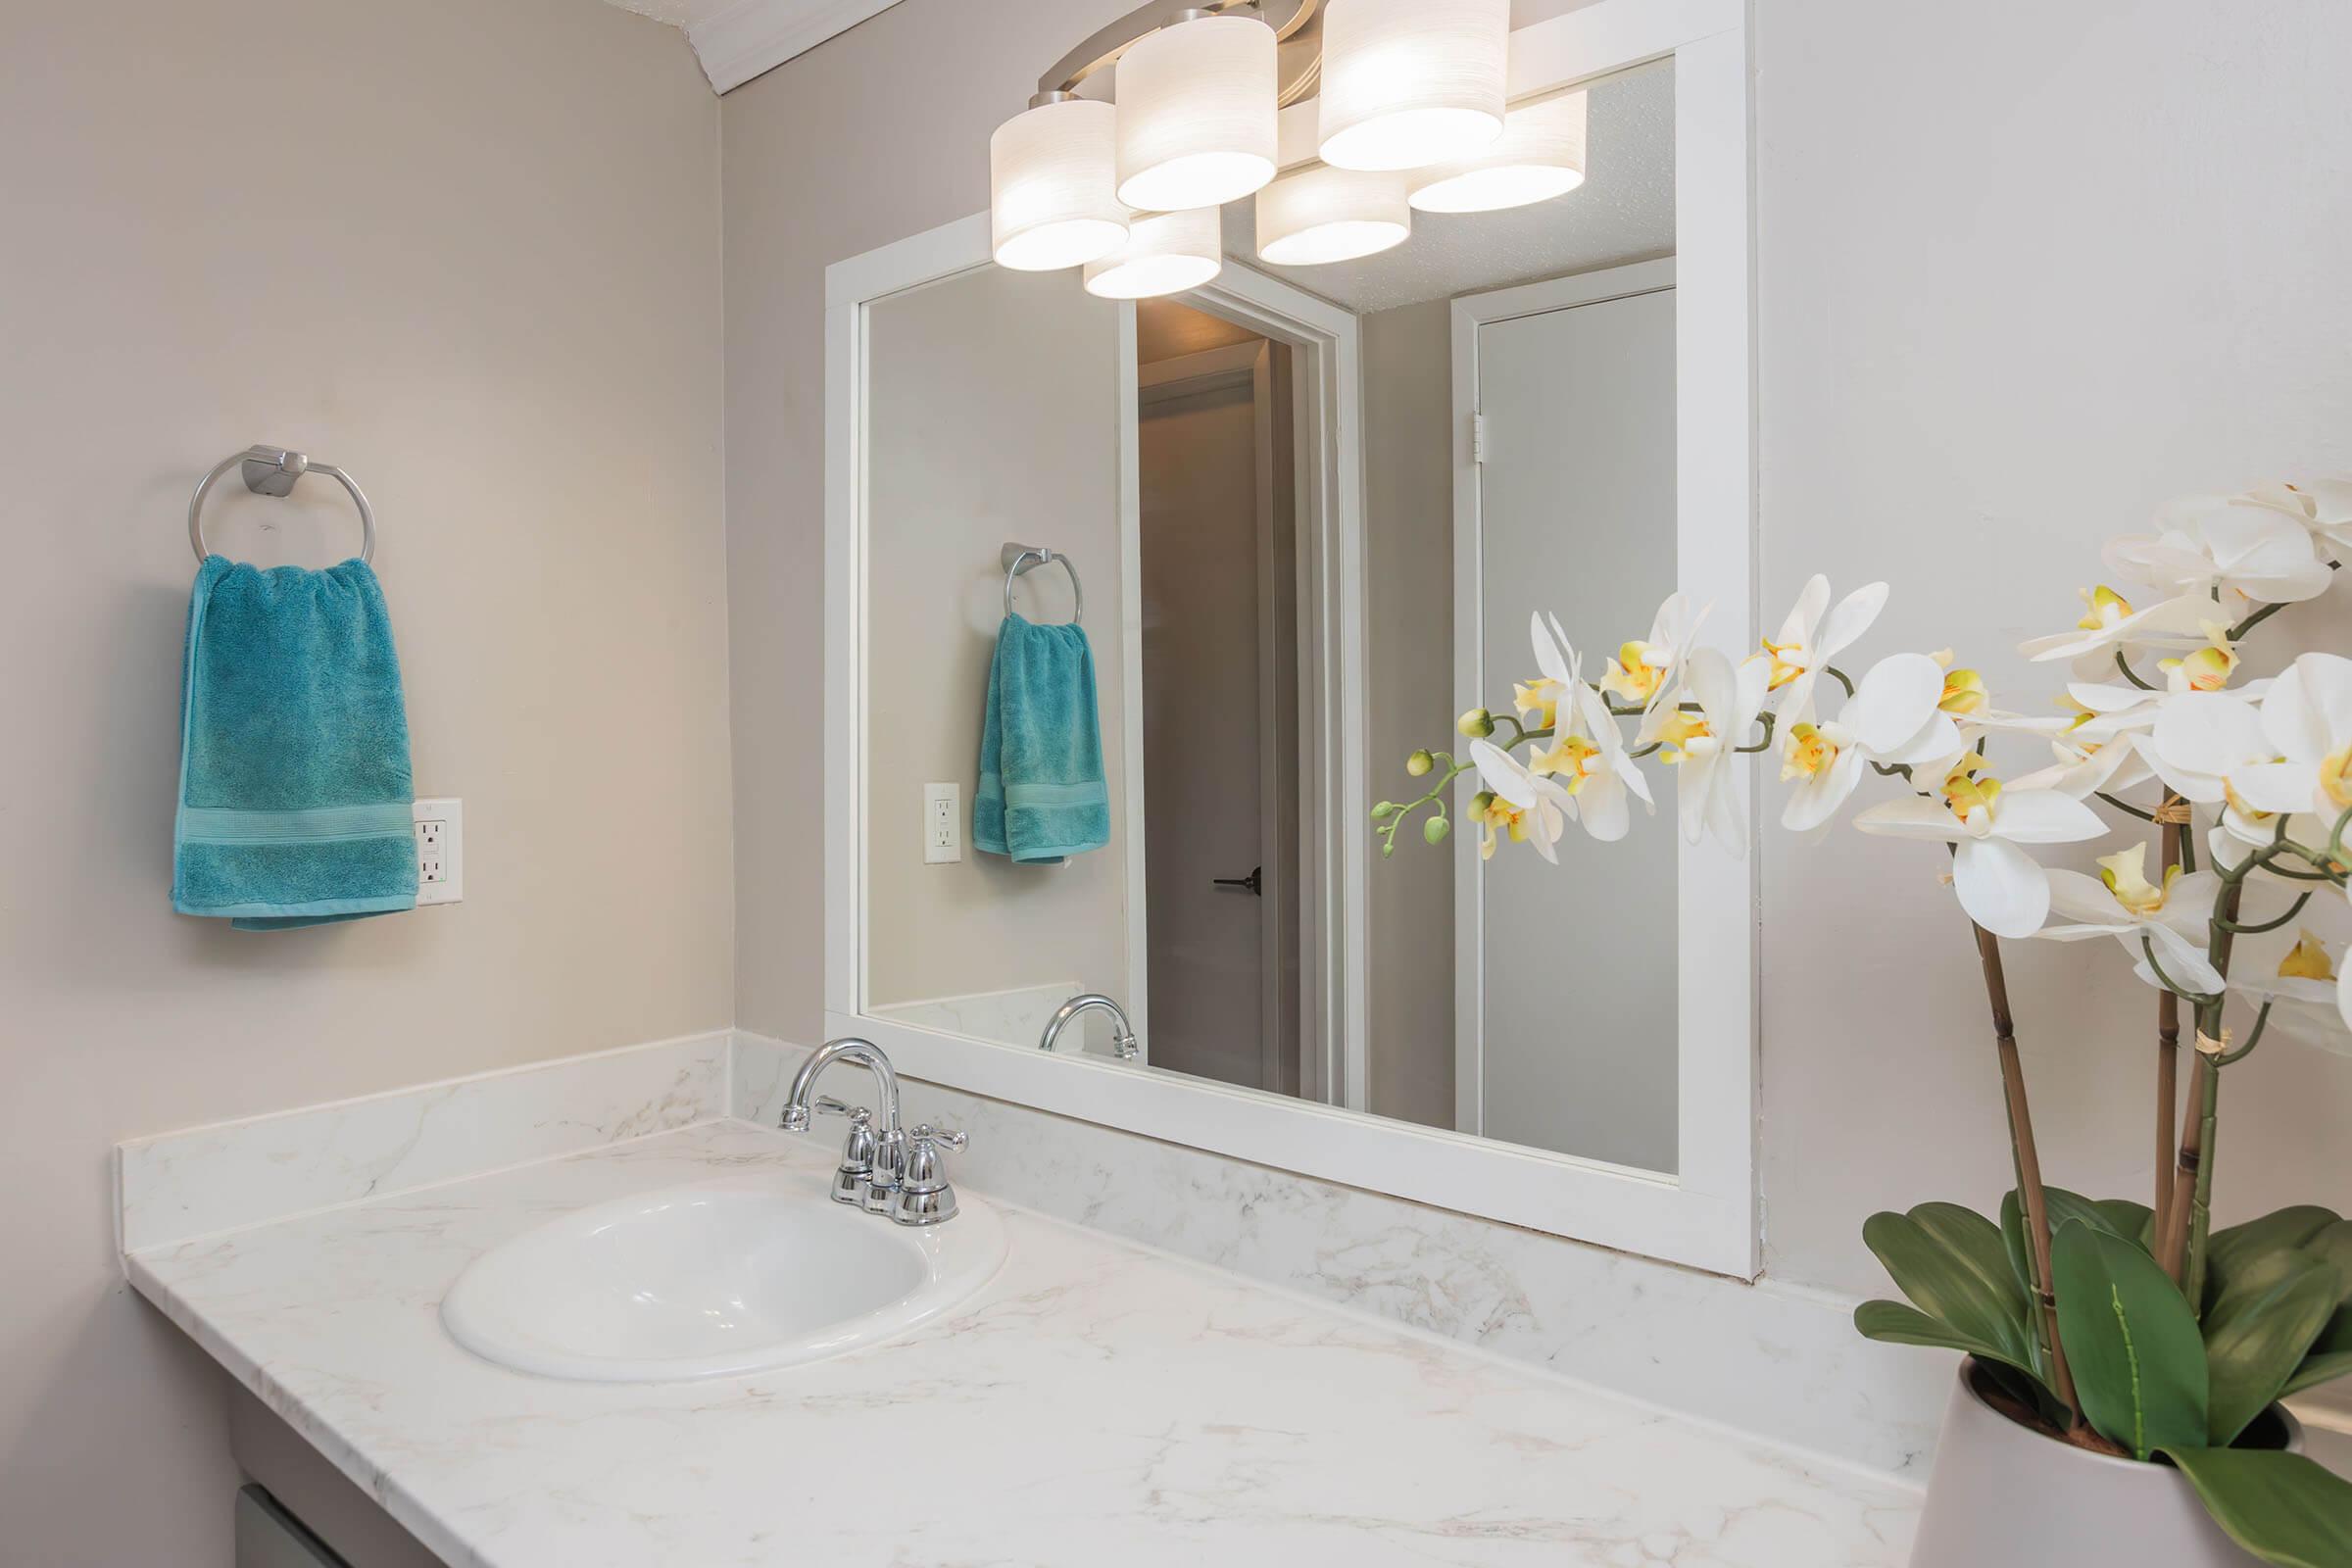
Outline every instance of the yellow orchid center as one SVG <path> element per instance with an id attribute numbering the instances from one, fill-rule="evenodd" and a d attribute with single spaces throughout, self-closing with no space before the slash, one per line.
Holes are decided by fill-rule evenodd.
<path id="1" fill-rule="evenodd" d="M 1800 777 L 1810 779 L 1819 776 L 1835 762 L 1840 751 L 1813 723 L 1800 723 L 1791 727 L 1783 743 L 1783 765 L 1781 775 L 1783 781 Z"/>
<path id="2" fill-rule="evenodd" d="M 1983 710 L 1989 702 L 1988 688 L 1979 671 L 1972 669 L 1947 670 L 1937 705 L 1938 710 L 1949 714 L 1970 714 Z"/>
<path id="3" fill-rule="evenodd" d="M 1605 674 L 1597 684 L 1604 693 L 1615 695 L 1630 703 L 1645 705 L 1656 692 L 1665 674 L 1663 663 L 1654 664 L 1647 662 L 1646 656 L 1652 652 L 1651 645 L 1635 639 L 1622 644 L 1617 658 L 1610 660 Z"/>
<path id="4" fill-rule="evenodd" d="M 2317 936 L 2307 929 L 2302 929 L 2297 944 L 2278 964 L 2278 973 L 2280 978 L 2298 978 L 2322 981 L 2335 980 L 2336 975 L 2330 960 Z"/>
<path id="5" fill-rule="evenodd" d="M 1528 764 L 1530 772 L 1559 778 L 1565 790 L 1572 796 L 1578 794 L 1592 775 L 1592 760 L 1600 754 L 1599 746 L 1585 736 L 1573 733 L 1561 737 L 1551 748 L 1531 758 Z"/>
<path id="6" fill-rule="evenodd" d="M 2172 676 L 2175 689 L 2205 692 L 2223 689 L 2237 666 L 2238 659 L 2229 638 L 2226 624 L 2219 622 L 2203 622 L 2209 645 L 2183 657 L 2159 661 L 2159 667 Z"/>
<path id="7" fill-rule="evenodd" d="M 2098 631 L 2112 625 L 2133 613 L 2130 603 L 2110 587 L 2102 585 L 2092 590 L 2081 590 L 2080 595 L 2086 607 L 2086 612 L 2077 623 L 2080 629 Z"/>
<path id="8" fill-rule="evenodd" d="M 1984 765 L 1985 760 L 1981 753 L 1972 752 L 1961 757 L 1947 773 L 1942 784 L 1942 794 L 1948 808 L 1964 822 L 1972 821 L 1972 813 L 1979 810 L 1990 811 L 2002 788 L 2000 781 L 1989 775 L 1980 778 L 1976 776 L 1977 769 Z"/>
<path id="9" fill-rule="evenodd" d="M 1479 852 L 1482 859 L 1492 858 L 1498 844 L 1498 831 L 1513 842 L 1524 842 L 1526 835 L 1526 812 L 1498 796 L 1484 796 L 1485 803 L 1482 807 L 1474 801 L 1472 809 L 1485 825 Z"/>
<path id="10" fill-rule="evenodd" d="M 1516 683 L 1514 687 L 1514 708 L 1524 717 L 1532 717 L 1532 727 L 1541 728 L 1555 724 L 1557 702 L 1563 690 L 1562 684 L 1544 676 L 1531 681 Z"/>
<path id="11" fill-rule="evenodd" d="M 2071 711 L 2073 715 L 2067 726 L 2069 732 L 2082 727 L 2097 716 L 2094 710 L 2068 695 L 2061 695 L 2054 705 L 2063 710 Z"/>
<path id="12" fill-rule="evenodd" d="M 2144 874 L 2146 845 L 2142 843 L 2098 859 L 2101 879 L 2121 906 L 2132 914 L 2142 916 L 2153 915 L 2164 907 L 2173 883 L 2181 872 L 2178 863 L 2165 868 L 2163 885 L 2150 884 Z"/>
<path id="13" fill-rule="evenodd" d="M 2352 808 L 2352 744 L 2326 757 L 2320 765 L 2319 776 L 2320 788 L 2339 811 Z"/>
<path id="14" fill-rule="evenodd" d="M 1773 662 L 1768 690 L 1778 690 L 1793 681 L 1809 667 L 1809 653 L 1802 643 L 1776 644 L 1767 639 L 1760 645 Z"/>
<path id="15" fill-rule="evenodd" d="M 1659 724 L 1656 735 L 1661 748 L 1659 759 L 1667 764 L 1678 764 L 1690 758 L 1694 743 L 1712 734 L 1702 713 L 1678 710 Z"/>

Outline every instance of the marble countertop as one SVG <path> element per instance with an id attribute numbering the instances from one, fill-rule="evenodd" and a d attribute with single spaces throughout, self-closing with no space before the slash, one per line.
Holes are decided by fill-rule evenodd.
<path id="1" fill-rule="evenodd" d="M 666 1385 L 594 1385 L 536 1379 L 478 1360 L 444 1337 L 440 1298 L 465 1265 L 492 1245 L 570 1208 L 747 1166 L 774 1165 L 825 1180 L 830 1152 L 749 1124 L 722 1120 L 564 1158 L 128 1254 L 132 1283 L 454 1568 L 709 1568 L 776 1563 L 848 1568 L 1047 1568 L 1082 1564 L 1593 1565 L 1604 1568 L 1900 1568 L 1918 1503 L 1916 1492 L 1633 1403 L 1568 1381 L 1004 1205 L 1011 1254 L 994 1281 L 960 1312 L 881 1347 L 771 1375 Z"/>

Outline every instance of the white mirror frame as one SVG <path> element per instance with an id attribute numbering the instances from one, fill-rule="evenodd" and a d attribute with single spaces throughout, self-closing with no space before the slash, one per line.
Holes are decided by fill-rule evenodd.
<path id="1" fill-rule="evenodd" d="M 1290 1171 L 1744 1279 L 1758 1273 L 1756 1156 L 1758 896 L 1753 863 L 1707 844 L 1679 854 L 1679 1171 L 1668 1177 L 1106 1060 L 973 1040 L 862 1013 L 864 645 L 863 349 L 866 306 L 890 294 L 988 264 L 983 214 L 834 265 L 827 272 L 825 659 L 825 1033 L 869 1037 L 915 1078 Z M 1710 639 L 1733 649 L 1753 647 L 1756 633 L 1750 79 L 1744 0 L 1604 0 L 1513 32 L 1510 97 L 1524 102 L 1669 56 L 1675 61 L 1679 587 L 1714 609 Z M 1313 101 L 1284 111 L 1281 147 L 1286 168 L 1313 158 Z M 1361 744 L 1342 764 L 1347 823 L 1370 841 Z M 1339 1006 L 1347 1052 L 1361 1059 L 1361 1004 Z M 1674 833 L 1672 803 L 1639 829 Z M 1742 776 L 1743 809 L 1754 837 L 1752 778 Z M 1361 997 L 1361 973 L 1343 977 L 1342 990 Z"/>

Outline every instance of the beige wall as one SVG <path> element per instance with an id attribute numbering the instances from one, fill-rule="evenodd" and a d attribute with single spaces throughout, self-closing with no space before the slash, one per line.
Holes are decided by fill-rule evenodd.
<path id="1" fill-rule="evenodd" d="M 1122 587 L 1119 496 L 1119 327 L 1117 307 L 1085 294 L 1074 275 L 987 269 L 884 301 L 868 313 L 869 536 L 872 560 L 867 685 L 889 719 L 869 741 L 866 863 L 869 885 L 867 1001 L 880 1006 L 1061 982 L 1122 996 L 1128 989 L 1123 644 L 1117 632 Z M 1067 551 L 1094 607 L 1089 623 L 1112 830 L 1110 844 L 1054 865 L 1021 865 L 972 848 L 970 825 L 989 669 L 1005 602 L 1001 551 L 1007 540 Z M 922 814 L 927 781 L 959 785 L 959 861 L 926 863 Z M 1054 565 L 1028 575 L 1013 587 L 1013 607 L 1033 620 L 1066 621 L 1073 611 L 1068 579 Z"/>
<path id="2" fill-rule="evenodd" d="M 2166 495 L 2306 463 L 2352 468 L 2352 379 L 2341 355 L 2352 321 L 2339 260 L 2352 249 L 2352 206 L 2337 199 L 2352 134 L 2328 64 L 2352 52 L 2352 13 L 2289 0 L 2217 10 L 2185 0 L 2050 7 L 2000 0 L 1962 26 L 1923 9 L 1826 0 L 1756 8 L 1763 599 L 1772 616 L 1815 568 L 1847 583 L 1887 576 L 1910 645 L 1962 644 L 2000 679 L 2019 672 L 2001 649 L 2069 615 L 2066 586 L 2096 571 L 2096 542 Z M 1121 0 L 1074 0 L 1014 10 L 910 0 L 725 100 L 732 531 L 742 1025 L 806 1038 L 818 1017 L 822 892 L 818 845 L 808 835 L 807 739 L 816 728 L 821 514 L 822 265 L 985 206 L 987 136 L 1068 42 L 1122 10 Z M 1940 1196 L 1990 1201 L 2006 1161 L 1976 975 L 1936 865 L 1842 832 L 1808 850 L 1774 832 L 1764 850 L 1764 1151 L 1769 1261 L 1780 1277 L 1854 1291 L 1880 1288 L 1856 1229 L 1870 1209 Z M 2144 1167 L 2141 1026 L 2086 1035 L 2068 986 L 2083 955 L 2035 946 L 2018 956 L 2018 1001 L 2055 1175 L 2118 1191 Z M 2340 1140 L 2352 1102 L 2352 1064 L 2275 1045 L 2241 1079 L 2266 1130 L 2224 1135 L 2222 1204 L 2352 1197 Z M 1374 735 L 1375 792 L 1393 792 L 1399 735 Z M 2090 994 L 2142 1006 L 2131 983 L 2110 970 Z M 2044 603 L 2017 591 L 2029 564 L 2053 585 Z M 1442 684 L 1413 738 L 1451 715 Z"/>
<path id="3" fill-rule="evenodd" d="M 581 1 L 81 0 L 0 15 L 0 462 L 9 499 L 9 575 L 0 595 L 0 821 L 10 838 L 0 912 L 0 1560 L 23 1565 L 226 1564 L 232 1483 L 219 1372 L 122 1285 L 111 1236 L 108 1150 L 117 1138 L 727 1023 L 731 1010 L 716 105 L 674 30 Z M 468 897 L 463 906 L 305 932 L 252 935 L 172 914 L 167 903 L 190 484 L 215 460 L 253 441 L 284 441 L 350 467 L 378 509 L 382 574 L 403 655 L 418 788 L 466 800 Z M 220 547 L 263 560 L 336 560 L 355 536 L 342 504 L 265 503 L 238 492 L 207 516 Z M 597 838 L 624 826 L 636 839 L 626 867 Z"/>
<path id="4" fill-rule="evenodd" d="M 2096 581 L 2099 539 L 2137 526 L 2161 498 L 2313 466 L 2352 470 L 2352 299 L 2341 259 L 2352 254 L 2352 132 L 2338 63 L 2352 56 L 2352 8 L 2284 0 L 2217 7 L 2181 0 L 2057 5 L 2012 0 L 1951 14 L 1863 0 L 1760 5 L 1756 38 L 1763 602 L 1769 625 L 1817 568 L 1844 588 L 1885 576 L 1909 647 L 1957 646 L 1995 685 L 2022 694 L 2015 640 L 2071 622 L 2073 585 Z M 1769 1266 L 1790 1278 L 1860 1291 L 1881 1278 L 1855 1238 L 1866 1213 L 1940 1196 L 1985 1200 L 2008 1182 L 1982 990 L 1958 912 L 1934 882 L 1941 863 L 1841 831 L 1808 849 L 1776 830 L 1764 838 L 1764 1168 Z M 2012 992 L 2053 1181 L 2134 1192 L 2146 1169 L 2152 1004 L 2106 953 L 2015 943 Z M 2352 1203 L 2352 1063 L 2278 1040 L 2232 1072 L 2216 1180 L 2223 1217 L 2290 1200 Z M 2086 1029 L 2100 1003 L 2129 1021 Z"/>

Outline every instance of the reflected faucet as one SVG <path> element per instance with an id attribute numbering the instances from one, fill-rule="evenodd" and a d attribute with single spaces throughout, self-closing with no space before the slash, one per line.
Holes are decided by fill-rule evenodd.
<path id="1" fill-rule="evenodd" d="M 1085 993 L 1072 998 L 1061 1005 L 1047 1023 L 1041 1037 L 1038 1050 L 1053 1053 L 1062 1030 L 1085 1011 L 1098 1008 L 1107 1011 L 1114 1021 L 1113 1050 L 1120 1060 L 1136 1060 L 1140 1054 L 1140 1046 L 1129 1019 L 1119 1003 L 1106 995 L 1099 993 Z"/>
<path id="2" fill-rule="evenodd" d="M 835 1200 L 858 1204 L 869 1212 L 889 1213 L 905 1168 L 906 1138 L 902 1129 L 898 1078 L 886 1055 L 872 1043 L 853 1036 L 829 1041 L 805 1061 L 792 1080 L 779 1126 L 787 1133 L 808 1132 L 811 1124 L 811 1098 L 818 1075 L 839 1060 L 867 1067 L 875 1076 L 882 1100 L 883 1130 L 872 1137 L 871 1170 L 861 1180 L 836 1186 Z M 854 1143 L 864 1131 L 860 1122 L 852 1133 Z M 854 1174 L 851 1161 L 845 1157 L 844 1174 Z"/>

